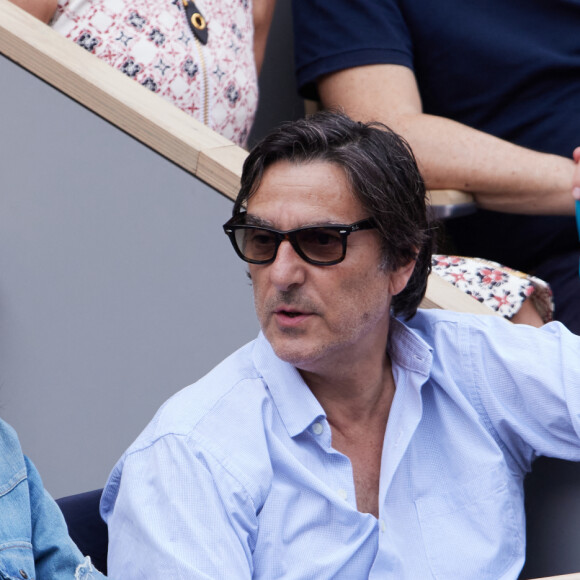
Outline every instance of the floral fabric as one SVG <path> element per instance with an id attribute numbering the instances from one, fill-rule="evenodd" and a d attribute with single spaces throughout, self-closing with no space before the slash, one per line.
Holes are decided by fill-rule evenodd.
<path id="1" fill-rule="evenodd" d="M 440 255 L 434 255 L 432 259 L 432 266 L 433 272 L 463 291 L 488 306 L 501 315 L 509 319 L 518 311 L 525 300 L 530 297 L 539 313 L 545 323 L 552 320 L 554 308 L 551 289 L 548 284 L 539 278 L 512 269 L 496 262 L 475 258 L 467 258 L 458 256 Z"/>

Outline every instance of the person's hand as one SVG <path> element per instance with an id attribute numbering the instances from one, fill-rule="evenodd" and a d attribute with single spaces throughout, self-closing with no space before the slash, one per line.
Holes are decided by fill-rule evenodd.
<path id="1" fill-rule="evenodd" d="M 573 196 L 576 200 L 580 200 L 580 147 L 577 147 L 573 153 L 573 158 L 576 164 L 576 168 L 573 176 L 572 191 Z"/>
<path id="2" fill-rule="evenodd" d="M 57 4 L 57 0 L 10 0 L 16 5 L 45 23 L 48 24 L 56 12 Z"/>

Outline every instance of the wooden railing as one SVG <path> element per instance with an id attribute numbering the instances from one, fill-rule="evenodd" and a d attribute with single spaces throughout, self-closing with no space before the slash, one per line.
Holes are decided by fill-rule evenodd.
<path id="1" fill-rule="evenodd" d="M 15 6 L 7 0 L 0 0 L 0 52 L 35 75 L 204 182 L 228 198 L 234 199 L 237 193 L 242 166 L 247 152 L 197 121 L 167 101 L 143 87 Z M 492 310 L 469 297 L 438 277 L 432 275 L 423 307 L 448 308 L 485 314 L 495 314 Z M 430 192 L 434 203 L 443 205 L 456 202 L 458 192 Z M 462 201 L 470 201 L 463 196 Z"/>
<path id="2" fill-rule="evenodd" d="M 171 161 L 233 200 L 237 193 L 242 166 L 247 152 L 197 121 L 170 103 L 146 89 L 15 6 L 7 0 L 0 0 L 0 52 L 13 61 Z M 423 308 L 448 308 L 485 314 L 495 314 L 492 310 L 469 297 L 438 277 L 432 275 Z M 459 201 L 470 202 L 458 192 L 431 192 L 432 204 L 442 206 Z"/>
<path id="3" fill-rule="evenodd" d="M 239 179 L 246 152 L 160 97 L 140 85 L 15 6 L 7 0 L 0 0 L 0 52 L 13 61 L 190 173 L 210 185 L 225 196 L 234 199 L 237 192 Z"/>

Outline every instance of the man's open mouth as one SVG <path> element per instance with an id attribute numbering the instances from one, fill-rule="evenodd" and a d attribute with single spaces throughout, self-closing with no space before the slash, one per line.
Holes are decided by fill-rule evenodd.
<path id="1" fill-rule="evenodd" d="M 280 311 L 280 313 L 284 315 L 293 318 L 301 315 L 304 313 L 292 311 Z"/>

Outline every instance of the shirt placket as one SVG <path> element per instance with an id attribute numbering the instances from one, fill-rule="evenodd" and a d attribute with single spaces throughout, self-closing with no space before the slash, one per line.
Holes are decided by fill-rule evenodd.
<path id="1" fill-rule="evenodd" d="M 332 448 L 332 436 L 330 426 L 325 417 L 320 417 L 313 422 L 309 429 L 316 443 L 324 450 L 327 455 L 326 467 L 327 477 L 326 483 L 342 501 L 346 503 L 355 510 L 357 510 L 353 471 L 351 463 L 348 457 Z"/>
<path id="2" fill-rule="evenodd" d="M 388 492 L 396 472 L 407 450 L 422 417 L 423 407 L 421 396 L 421 389 L 427 377 L 418 373 L 402 374 L 389 417 L 382 453 L 379 498 L 379 516 L 377 523 L 379 549 L 368 580 L 384 578 L 387 573 L 392 572 L 393 564 L 392 542 L 389 538 L 391 533 L 398 533 L 393 529 L 397 524 L 391 520 L 386 506 L 387 502 Z"/>

